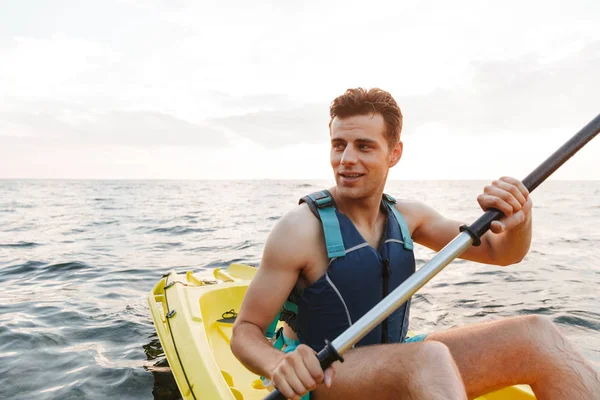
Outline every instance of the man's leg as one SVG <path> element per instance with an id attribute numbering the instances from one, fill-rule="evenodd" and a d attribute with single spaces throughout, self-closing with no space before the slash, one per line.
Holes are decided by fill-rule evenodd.
<path id="1" fill-rule="evenodd" d="M 310 397 L 318 400 L 333 399 L 402 399 L 423 400 L 427 399 L 466 400 L 465 390 L 458 370 L 447 347 L 439 342 L 424 342 L 412 344 L 390 344 L 367 346 L 350 350 L 344 354 L 345 363 L 335 363 L 336 373 L 330 388 L 321 385 Z"/>
<path id="2" fill-rule="evenodd" d="M 469 399 L 503 387 L 518 384 L 529 384 L 539 400 L 552 399 L 584 400 L 600 398 L 600 379 L 597 372 L 586 361 L 571 343 L 566 340 L 550 320 L 537 316 L 525 316 L 481 324 L 430 334 L 425 341 L 439 341 L 448 346 L 463 378 Z"/>

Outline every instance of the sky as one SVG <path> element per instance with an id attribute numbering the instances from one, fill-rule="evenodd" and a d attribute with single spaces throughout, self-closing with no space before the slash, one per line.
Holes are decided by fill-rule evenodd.
<path id="1" fill-rule="evenodd" d="M 438 1 L 400 2 L 378 1 L 240 1 L 134 0 L 66 1 L 0 0 L 0 178 L 139 179 L 331 179 L 328 104 L 350 87 L 380 87 L 394 95 L 404 114 L 403 159 L 390 171 L 390 179 L 494 179 L 506 174 L 521 179 L 600 112 L 600 31 L 597 27 L 600 4 L 597 0 L 541 1 Z M 595 139 L 555 174 L 556 179 L 600 179 L 600 139 Z"/>

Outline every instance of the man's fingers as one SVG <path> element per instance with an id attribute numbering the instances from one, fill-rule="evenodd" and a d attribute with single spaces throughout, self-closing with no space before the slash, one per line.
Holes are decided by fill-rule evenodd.
<path id="1" fill-rule="evenodd" d="M 305 364 L 307 360 L 300 360 L 304 361 L 295 366 L 296 374 L 300 380 L 303 385 L 308 391 L 316 389 L 317 383 L 313 377 L 312 377 L 310 372 Z"/>
<path id="2" fill-rule="evenodd" d="M 294 372 L 290 372 L 289 374 L 286 374 L 286 380 L 287 382 L 294 392 L 295 395 L 299 395 L 300 396 L 308 392 L 308 391 L 304 386 L 298 377 Z"/>
<path id="3" fill-rule="evenodd" d="M 487 186 L 485 189 L 485 194 L 497 197 L 501 199 L 507 203 L 512 207 L 510 214 L 520 210 L 522 206 L 518 199 L 510 192 L 501 188 L 494 186 Z M 517 191 L 516 189 L 513 190 Z"/>
<path id="4" fill-rule="evenodd" d="M 301 395 L 309 391 L 308 390 L 305 384 L 305 380 L 307 377 L 312 380 L 310 377 L 300 354 L 296 352 L 286 354 L 287 365 L 285 365 L 284 373 L 287 381 L 295 392 Z"/>
<path id="5" fill-rule="evenodd" d="M 515 227 L 524 222 L 525 218 L 525 213 L 521 210 L 513 215 L 502 220 L 502 222 L 504 225 L 504 230 L 509 230 Z"/>
<path id="6" fill-rule="evenodd" d="M 332 365 L 326 369 L 324 373 L 324 383 L 326 387 L 331 387 L 332 381 L 335 376 L 335 369 L 333 365 Z"/>
<path id="7" fill-rule="evenodd" d="M 531 198 L 527 198 L 527 200 L 525 204 L 523 206 L 522 211 L 526 212 L 524 213 L 527 214 L 528 214 L 532 208 L 533 204 Z"/>
<path id="8" fill-rule="evenodd" d="M 528 196 L 527 193 L 522 193 L 517 185 L 513 183 L 509 183 L 503 180 L 498 180 L 493 182 L 493 186 L 495 186 L 511 194 L 518 202 L 522 206 L 526 201 Z"/>
<path id="9" fill-rule="evenodd" d="M 504 231 L 505 227 L 503 223 L 499 221 L 493 221 L 490 226 L 490 230 L 494 233 L 496 234 L 500 233 Z"/>
<path id="10" fill-rule="evenodd" d="M 288 383 L 285 378 L 279 375 L 274 375 L 272 380 L 274 385 L 281 393 L 287 399 L 291 399 L 297 396 L 297 394 Z"/>
<path id="11" fill-rule="evenodd" d="M 300 345 L 297 349 L 292 352 L 285 354 L 284 359 L 278 367 L 272 378 L 273 383 L 286 398 L 300 399 L 301 396 L 316 388 L 318 384 L 323 382 L 325 375 L 314 350 L 305 345 Z M 330 386 L 333 375 L 333 370 L 329 368 L 327 378 Z"/>
<path id="12" fill-rule="evenodd" d="M 493 195 L 487 194 L 480 194 L 477 199 L 482 209 L 486 210 L 490 208 L 495 208 L 502 212 L 508 216 L 512 215 L 513 211 L 514 211 L 513 206 L 501 198 Z"/>
<path id="13" fill-rule="evenodd" d="M 517 187 L 522 194 L 527 198 L 529 197 L 529 191 L 521 181 L 512 177 L 509 177 L 505 176 L 500 178 L 500 180 L 511 184 Z"/>
<path id="14" fill-rule="evenodd" d="M 306 368 L 308 372 L 316 384 L 323 382 L 324 374 L 317 356 L 314 350 L 307 346 L 299 346 L 297 350 L 302 356 L 303 361 Z"/>

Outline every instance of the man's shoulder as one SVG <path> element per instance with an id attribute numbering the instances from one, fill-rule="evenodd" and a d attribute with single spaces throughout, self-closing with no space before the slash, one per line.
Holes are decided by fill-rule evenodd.
<path id="1" fill-rule="evenodd" d="M 295 218 L 302 219 L 312 215 L 314 216 L 308 204 L 309 203 L 304 202 L 302 203 L 297 205 L 286 213 L 283 218 L 288 218 L 293 219 Z"/>
<path id="2" fill-rule="evenodd" d="M 314 216 L 306 204 L 302 204 L 297 206 L 282 216 L 272 230 L 266 244 L 263 256 L 263 263 L 271 264 L 278 268 L 283 268 L 287 266 L 294 268 L 302 268 L 306 265 L 311 254 L 313 254 L 319 245 L 319 241 L 322 240 L 322 231 L 319 220 Z"/>
<path id="3" fill-rule="evenodd" d="M 282 216 L 278 223 L 279 233 L 291 236 L 298 239 L 303 237 L 308 238 L 313 238 L 320 230 L 321 223 L 315 216 L 309 207 L 306 203 L 301 203 Z"/>
<path id="4" fill-rule="evenodd" d="M 426 211 L 429 207 L 424 203 L 420 201 L 412 199 L 397 199 L 395 206 L 397 210 L 401 212 L 405 216 L 417 216 L 422 213 Z"/>
<path id="5" fill-rule="evenodd" d="M 421 201 L 409 199 L 398 199 L 395 205 L 396 209 L 400 212 L 408 224 L 411 235 L 426 221 L 436 214 L 435 210 Z"/>

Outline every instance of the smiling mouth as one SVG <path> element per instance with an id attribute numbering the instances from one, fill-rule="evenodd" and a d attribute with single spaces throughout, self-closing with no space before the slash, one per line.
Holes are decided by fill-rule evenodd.
<path id="1" fill-rule="evenodd" d="M 341 177 L 350 179 L 357 178 L 364 176 L 364 174 L 354 173 L 339 173 L 339 174 Z"/>

